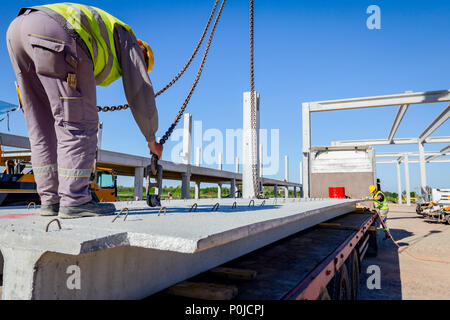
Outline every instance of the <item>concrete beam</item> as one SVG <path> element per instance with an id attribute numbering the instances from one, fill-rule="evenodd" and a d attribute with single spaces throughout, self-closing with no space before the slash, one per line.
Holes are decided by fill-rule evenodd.
<path id="1" fill-rule="evenodd" d="M 378 160 L 377 159 L 376 164 L 395 164 L 395 163 L 400 160 Z M 450 163 L 450 159 L 437 159 L 433 160 L 427 161 L 425 162 L 432 163 Z M 413 163 L 415 164 L 421 162 L 418 160 L 409 160 L 409 163 Z M 400 161 L 401 163 L 401 160 Z"/>
<path id="2" fill-rule="evenodd" d="M 409 105 L 401 105 L 398 110 L 391 128 L 390 132 L 388 136 L 388 140 L 391 144 L 392 143 L 396 132 L 397 131 L 399 126 L 400 126 L 401 121 L 402 121 L 405 114 L 408 109 Z"/>
<path id="3" fill-rule="evenodd" d="M 429 162 L 429 161 L 445 155 L 449 155 L 450 153 L 450 145 L 447 146 L 441 149 L 438 153 L 439 154 L 432 155 L 425 158 L 425 161 Z"/>
<path id="4" fill-rule="evenodd" d="M 2 299 L 141 299 L 191 277 L 324 221 L 353 211 L 358 200 L 325 200 L 303 201 L 301 206 L 297 203 L 278 204 L 275 208 L 257 205 L 252 208 L 248 208 L 248 200 L 222 199 L 218 212 L 211 212 L 211 200 L 196 201 L 163 201 L 162 205 L 170 209 L 167 215 L 158 216 L 156 209 L 147 208 L 145 202 L 131 203 L 116 203 L 117 210 L 127 206 L 130 212 L 127 220 L 111 223 L 112 216 L 67 220 L 62 221 L 60 230 L 53 224 L 46 233 L 45 226 L 52 218 L 40 217 L 38 211 L 32 214 L 26 208 L 0 210 L 0 249 L 5 258 Z M 79 287 L 75 291 L 71 280 L 75 270 L 79 275 Z M 187 212 L 194 202 L 198 202 L 197 212 Z M 232 208 L 233 201 L 237 201 L 237 210 Z M 5 218 L 12 215 L 18 218 Z"/>
<path id="5" fill-rule="evenodd" d="M 346 99 L 332 100 L 325 101 L 309 102 L 311 112 L 318 112 L 339 110 L 343 110 L 363 108 L 380 107 L 415 104 L 432 103 L 445 102 L 450 101 L 450 90 L 440 90 L 442 91 L 419 92 L 411 92 L 400 94 L 366 97 Z"/>
<path id="6" fill-rule="evenodd" d="M 440 113 L 419 136 L 419 143 L 424 143 L 426 138 L 427 138 L 437 129 L 450 118 L 450 103 L 447 107 L 443 109 Z"/>
<path id="7" fill-rule="evenodd" d="M 331 142 L 331 146 L 368 146 L 379 145 L 402 144 L 417 144 L 419 140 L 418 138 L 398 138 L 393 140 L 392 144 L 388 139 L 379 139 L 357 140 L 333 141 Z M 450 143 L 450 136 L 446 136 L 442 137 L 430 137 L 425 139 L 425 143 Z"/>

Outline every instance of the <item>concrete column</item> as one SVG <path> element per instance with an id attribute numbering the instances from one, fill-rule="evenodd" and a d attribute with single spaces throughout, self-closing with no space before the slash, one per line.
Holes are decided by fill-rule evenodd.
<path id="1" fill-rule="evenodd" d="M 201 155 L 202 155 L 202 151 L 201 147 L 197 147 L 196 150 L 195 161 L 195 165 L 197 166 L 201 166 L 202 162 Z"/>
<path id="2" fill-rule="evenodd" d="M 200 199 L 200 183 L 201 182 L 197 181 L 195 183 L 195 198 L 196 200 Z"/>
<path id="3" fill-rule="evenodd" d="M 410 195 L 410 184 L 409 167 L 409 163 L 408 156 L 406 153 L 404 156 L 404 163 L 405 177 L 405 181 L 406 199 L 406 204 L 409 206 L 411 204 Z"/>
<path id="4" fill-rule="evenodd" d="M 289 156 L 285 155 L 285 179 L 284 179 L 287 183 L 289 179 L 288 160 L 288 157 Z M 288 198 L 289 196 L 289 191 L 288 187 L 285 187 L 285 198 Z"/>
<path id="5" fill-rule="evenodd" d="M 218 155 L 218 170 L 223 170 L 223 155 L 221 151 Z"/>
<path id="6" fill-rule="evenodd" d="M 303 169 L 302 164 L 303 166 L 302 162 L 300 162 L 299 171 L 299 183 L 302 184 L 303 184 Z"/>
<path id="7" fill-rule="evenodd" d="M 263 176 L 263 145 L 261 144 L 259 144 L 259 160 L 260 158 L 259 165 L 259 177 L 262 178 Z"/>
<path id="8" fill-rule="evenodd" d="M 218 185 L 218 199 L 221 199 L 222 197 L 222 185 L 220 182 Z"/>
<path id="9" fill-rule="evenodd" d="M 243 194 L 243 198 L 255 198 L 257 190 L 254 190 L 253 177 L 253 168 L 256 167 L 256 179 L 259 179 L 259 154 L 258 150 L 259 142 L 260 114 L 259 102 L 260 98 L 258 93 L 254 92 L 255 102 L 256 124 L 256 128 L 252 128 L 251 114 L 252 110 L 251 101 L 251 92 L 244 92 L 243 99 L 243 141 L 242 145 L 243 149 L 243 169 L 242 174 Z M 259 181 L 257 181 L 257 185 L 259 185 Z"/>
<path id="10" fill-rule="evenodd" d="M 276 185 L 274 185 L 274 198 L 277 198 L 278 196 L 278 186 Z"/>
<path id="11" fill-rule="evenodd" d="M 426 189 L 427 184 L 426 179 L 426 167 L 424 150 L 424 146 L 423 144 L 419 142 L 418 145 L 419 151 L 419 155 L 420 175 L 421 188 L 422 198 L 423 196 L 425 200 L 428 200 L 428 197 Z"/>
<path id="12" fill-rule="evenodd" d="M 236 180 L 234 179 L 233 178 L 230 182 L 230 194 L 232 198 L 235 198 L 236 194 Z"/>
<path id="13" fill-rule="evenodd" d="M 310 110 L 309 103 L 302 103 L 302 131 L 303 140 L 302 138 L 303 146 L 302 150 L 303 156 L 303 198 L 310 198 L 310 157 L 311 139 L 310 116 Z"/>
<path id="14" fill-rule="evenodd" d="M 397 177 L 398 195 L 398 204 L 402 204 L 402 194 L 401 177 L 401 172 L 400 163 L 398 160 L 396 164 L 397 170 Z"/>
<path id="15" fill-rule="evenodd" d="M 190 197 L 190 173 L 182 173 L 182 183 L 181 198 L 184 199 L 189 199 Z"/>
<path id="16" fill-rule="evenodd" d="M 103 122 L 99 122 L 98 124 L 97 141 L 98 139 L 97 144 L 97 149 L 100 150 L 101 150 L 102 142 L 102 134 L 103 126 Z"/>
<path id="17" fill-rule="evenodd" d="M 223 155 L 221 151 L 218 155 L 218 170 L 222 170 L 223 168 Z M 220 182 L 218 185 L 218 198 L 221 199 L 222 197 L 222 185 Z"/>
<path id="18" fill-rule="evenodd" d="M 297 196 L 297 187 L 294 186 L 294 198 L 298 197 Z"/>
<path id="19" fill-rule="evenodd" d="M 239 157 L 236 157 L 235 164 L 235 172 L 238 173 L 239 173 Z"/>
<path id="20" fill-rule="evenodd" d="M 143 186 L 144 172 L 144 168 L 142 167 L 139 167 L 135 168 L 134 190 L 134 200 L 139 201 L 137 200 L 142 200 L 143 192 Z"/>
<path id="21" fill-rule="evenodd" d="M 192 125 L 192 115 L 188 113 L 187 112 L 184 116 L 184 120 L 183 139 L 183 148 L 182 155 L 181 155 L 183 163 L 189 165 L 191 162 L 191 157 Z"/>

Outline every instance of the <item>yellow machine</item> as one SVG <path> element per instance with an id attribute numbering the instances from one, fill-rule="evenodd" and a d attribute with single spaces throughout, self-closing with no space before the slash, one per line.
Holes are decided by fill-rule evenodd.
<path id="1" fill-rule="evenodd" d="M 93 197 L 95 201 L 102 202 L 115 202 L 117 197 L 117 180 L 113 170 L 108 168 L 102 168 L 98 167 L 96 174 L 96 182 L 91 182 L 89 186 Z"/>
<path id="2" fill-rule="evenodd" d="M 26 161 L 17 161 L 9 160 L 5 162 L 5 170 L 0 175 L 0 206 L 17 205 L 23 205 L 32 202 L 40 203 L 40 198 L 36 190 L 36 185 L 32 168 L 30 163 Z M 117 197 L 117 181 L 116 176 L 113 170 L 109 168 L 97 168 L 95 182 L 93 181 L 88 185 L 93 199 L 98 202 L 115 202 Z"/>

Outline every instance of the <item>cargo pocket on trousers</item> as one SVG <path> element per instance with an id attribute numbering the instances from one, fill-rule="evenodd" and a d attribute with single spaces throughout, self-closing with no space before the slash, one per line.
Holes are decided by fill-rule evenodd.
<path id="1" fill-rule="evenodd" d="M 92 107 L 84 102 L 83 97 L 78 97 L 74 96 L 72 97 L 60 97 L 62 106 L 63 114 L 63 124 L 67 129 L 72 130 L 84 130 L 89 129 L 97 126 L 98 116 L 96 110 L 90 110 Z"/>
<path id="2" fill-rule="evenodd" d="M 76 63 L 68 64 L 66 56 L 67 55 L 71 58 L 70 60 L 76 61 L 76 58 L 70 54 L 65 52 L 65 43 L 64 41 L 36 34 L 29 34 L 28 37 L 30 43 L 33 49 L 34 61 L 36 72 L 41 75 L 62 79 L 66 79 L 68 72 L 75 72 Z"/>

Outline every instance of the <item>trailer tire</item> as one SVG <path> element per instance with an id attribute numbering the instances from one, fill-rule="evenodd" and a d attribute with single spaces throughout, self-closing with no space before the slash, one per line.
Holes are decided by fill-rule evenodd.
<path id="1" fill-rule="evenodd" d="M 330 282 L 327 287 L 331 300 L 351 300 L 350 280 L 349 282 L 348 271 L 346 265 L 344 262 L 333 278 Z"/>
<path id="2" fill-rule="evenodd" d="M 349 270 L 349 280 L 351 288 L 351 299 L 354 300 L 358 300 L 359 298 L 360 274 L 360 264 L 358 254 L 356 250 L 354 249 L 351 254 L 348 258 L 346 262 L 348 270 Z"/>

